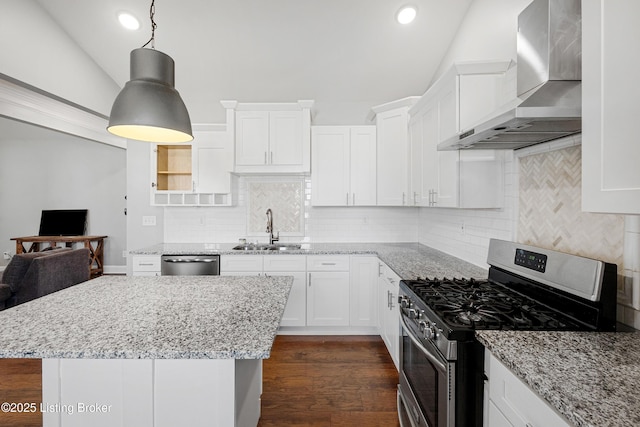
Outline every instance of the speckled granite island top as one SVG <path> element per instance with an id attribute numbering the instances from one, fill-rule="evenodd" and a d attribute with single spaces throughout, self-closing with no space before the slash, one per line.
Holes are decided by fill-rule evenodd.
<path id="1" fill-rule="evenodd" d="M 576 426 L 602 427 L 607 426 L 640 426 L 640 332 L 595 333 L 591 332 L 554 332 L 478 331 L 476 335 L 482 344 L 504 364 Z"/>
<path id="2" fill-rule="evenodd" d="M 440 251 L 418 243 L 305 243 L 300 250 L 272 251 L 236 251 L 231 248 L 236 245 L 231 243 L 207 244 L 190 244 L 166 243 L 131 251 L 132 254 L 145 255 L 159 255 L 170 254 L 174 255 L 221 254 L 221 256 L 232 255 L 267 255 L 271 256 L 286 255 L 346 255 L 369 254 L 377 256 L 398 274 L 402 279 L 414 279 L 418 277 L 440 278 L 444 277 L 487 278 L 487 270 Z"/>
<path id="3" fill-rule="evenodd" d="M 146 277 L 103 276 L 4 311 L 0 312 L 0 357 L 4 358 L 179 359 L 263 359 L 269 356 L 293 281 L 292 277 L 266 277 L 178 276 Z"/>

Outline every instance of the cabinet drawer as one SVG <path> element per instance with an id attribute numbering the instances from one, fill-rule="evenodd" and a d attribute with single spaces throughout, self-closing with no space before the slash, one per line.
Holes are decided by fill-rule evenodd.
<path id="1" fill-rule="evenodd" d="M 274 255 L 270 256 L 268 255 L 264 257 L 264 272 L 283 271 L 300 271 L 304 272 L 306 269 L 306 255 Z"/>
<path id="2" fill-rule="evenodd" d="M 160 256 L 134 256 L 132 260 L 134 272 L 160 272 L 161 268 L 161 261 Z"/>
<path id="3" fill-rule="evenodd" d="M 490 400 L 505 418 L 515 425 L 525 425 L 535 427 L 555 426 L 560 427 L 569 427 L 568 422 L 550 406 L 536 393 L 492 355 L 488 356 L 491 353 L 485 352 L 485 357 L 489 356 L 490 360 L 488 376 L 489 380 L 489 392 Z"/>
<path id="4" fill-rule="evenodd" d="M 221 274 L 227 271 L 242 272 L 240 271 L 254 272 L 263 270 L 263 255 L 221 255 Z"/>
<path id="5" fill-rule="evenodd" d="M 327 256 L 323 255 L 311 255 L 307 257 L 307 271 L 349 271 L 350 257 L 347 255 L 331 255 Z"/>

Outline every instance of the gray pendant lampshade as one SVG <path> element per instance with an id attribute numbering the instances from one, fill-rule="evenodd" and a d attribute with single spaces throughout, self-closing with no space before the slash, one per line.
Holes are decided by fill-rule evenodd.
<path id="1" fill-rule="evenodd" d="M 193 140 L 190 118 L 187 109 L 178 92 L 174 87 L 174 60 L 169 56 L 155 49 L 139 48 L 132 51 L 130 57 L 130 78 L 116 98 L 112 107 L 107 130 L 111 133 L 125 138 L 143 141 L 166 143 L 177 142 L 187 142 Z"/>

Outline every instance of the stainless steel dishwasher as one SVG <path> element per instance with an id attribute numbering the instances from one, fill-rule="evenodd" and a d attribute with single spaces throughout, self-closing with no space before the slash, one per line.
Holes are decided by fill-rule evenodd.
<path id="1" fill-rule="evenodd" d="M 161 258 L 161 275 L 174 275 L 178 276 L 195 275 L 220 275 L 220 255 L 163 255 Z"/>

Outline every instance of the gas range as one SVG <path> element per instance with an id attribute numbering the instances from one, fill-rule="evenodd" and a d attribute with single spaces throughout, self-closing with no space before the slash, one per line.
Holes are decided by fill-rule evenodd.
<path id="1" fill-rule="evenodd" d="M 487 279 L 449 278 L 404 280 L 400 282 L 399 304 L 402 329 L 401 346 L 401 367 L 399 391 L 399 410 L 407 419 L 414 418 L 414 424 L 443 427 L 480 426 L 482 420 L 483 348 L 475 339 L 475 330 L 513 330 L 614 331 L 616 326 L 617 266 L 605 262 L 516 243 L 493 239 L 490 243 L 488 258 L 489 272 Z"/>

